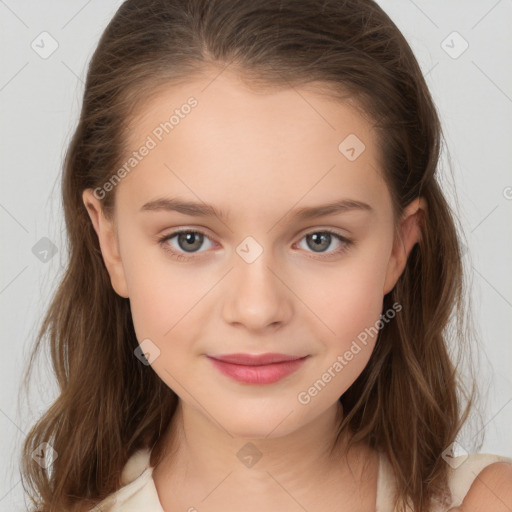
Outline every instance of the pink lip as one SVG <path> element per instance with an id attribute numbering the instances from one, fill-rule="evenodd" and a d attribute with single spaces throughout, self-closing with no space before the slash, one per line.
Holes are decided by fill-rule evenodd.
<path id="1" fill-rule="evenodd" d="M 269 384 L 277 382 L 298 369 L 308 356 L 294 356 L 283 354 L 270 353 L 261 355 L 241 354 L 235 354 L 212 356 L 207 356 L 218 370 L 225 375 L 230 377 L 239 382 L 250 384 Z"/>

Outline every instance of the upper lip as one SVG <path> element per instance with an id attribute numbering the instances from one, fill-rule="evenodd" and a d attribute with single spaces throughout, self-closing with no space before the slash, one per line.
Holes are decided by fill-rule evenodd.
<path id="1" fill-rule="evenodd" d="M 255 354 L 233 353 L 235 354 L 231 354 L 209 355 L 208 357 L 225 362 L 250 366 L 255 366 L 290 361 L 300 359 L 307 356 L 290 355 L 277 353 Z"/>

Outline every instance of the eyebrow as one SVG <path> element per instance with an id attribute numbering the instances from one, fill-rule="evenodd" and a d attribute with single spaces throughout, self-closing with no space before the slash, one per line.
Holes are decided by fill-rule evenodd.
<path id="1" fill-rule="evenodd" d="M 141 207 L 140 211 L 144 212 L 153 211 L 173 211 L 187 215 L 194 216 L 216 216 L 221 219 L 228 220 L 230 215 L 224 210 L 218 209 L 211 205 L 200 202 L 186 201 L 175 198 L 159 198 L 146 203 Z M 339 214 L 351 211 L 365 211 L 373 213 L 374 209 L 368 204 L 358 200 L 350 199 L 342 199 L 322 205 L 316 206 L 298 208 L 287 213 L 286 215 L 292 214 L 300 220 L 306 220 L 328 215 Z"/>

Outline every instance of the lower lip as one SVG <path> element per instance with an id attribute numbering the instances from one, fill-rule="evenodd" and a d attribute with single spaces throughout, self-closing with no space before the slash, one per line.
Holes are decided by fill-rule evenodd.
<path id="1" fill-rule="evenodd" d="M 237 381 L 248 384 L 255 384 L 259 385 L 275 383 L 299 369 L 307 357 L 303 358 L 284 362 L 258 366 L 253 366 L 228 363 L 209 357 L 215 367 L 222 373 L 227 376 L 232 378 Z"/>

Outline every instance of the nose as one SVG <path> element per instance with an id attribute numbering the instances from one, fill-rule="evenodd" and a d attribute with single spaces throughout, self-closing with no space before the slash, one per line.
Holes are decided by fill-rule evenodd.
<path id="1" fill-rule="evenodd" d="M 289 322 L 293 314 L 293 294 L 287 286 L 285 278 L 274 268 L 271 260 L 266 256 L 268 252 L 264 251 L 255 261 L 249 263 L 236 254 L 234 267 L 225 283 L 226 291 L 222 294 L 223 300 L 222 314 L 225 321 L 233 325 L 243 326 L 247 329 L 256 332 L 263 332 L 267 330 L 274 330 Z"/>

